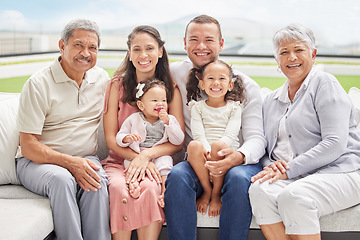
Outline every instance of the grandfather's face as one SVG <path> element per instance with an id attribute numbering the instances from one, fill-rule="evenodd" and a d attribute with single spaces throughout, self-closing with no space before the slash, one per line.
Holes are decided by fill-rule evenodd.
<path id="1" fill-rule="evenodd" d="M 95 66 L 97 60 L 98 46 L 98 37 L 95 32 L 79 29 L 73 31 L 72 36 L 68 40 L 66 45 L 61 39 L 59 42 L 59 46 L 61 53 L 61 64 L 65 72 L 68 76 L 74 80 L 80 76 L 85 74 L 85 72 Z"/>
<path id="2" fill-rule="evenodd" d="M 216 60 L 223 48 L 224 40 L 220 39 L 220 35 L 218 27 L 215 23 L 193 23 L 195 22 L 189 24 L 184 41 L 184 47 L 187 52 L 187 54 L 190 59 L 195 67 L 199 68 L 212 61 Z"/>
<path id="3" fill-rule="evenodd" d="M 310 48 L 302 41 L 292 40 L 288 41 L 283 39 L 280 44 L 279 49 L 278 47 L 277 61 L 282 71 L 287 78 L 294 83 L 298 83 L 298 84 L 302 83 L 311 70 L 313 65 L 315 61 L 316 53 L 316 48 L 311 52 Z"/>

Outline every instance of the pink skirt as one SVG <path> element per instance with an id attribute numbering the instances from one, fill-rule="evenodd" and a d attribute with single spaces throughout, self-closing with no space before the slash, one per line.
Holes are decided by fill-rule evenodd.
<path id="1" fill-rule="evenodd" d="M 161 184 L 157 184 L 155 181 L 151 181 L 146 177 L 144 181 L 140 181 L 141 193 L 139 198 L 135 199 L 130 196 L 127 188 L 125 182 L 124 166 L 117 163 L 111 163 L 111 159 L 107 159 L 102 163 L 109 179 L 109 187 L 110 215 L 110 221 L 111 233 L 113 234 L 119 231 L 119 230 L 128 231 L 140 228 L 146 226 L 155 221 L 164 223 L 165 221 L 164 211 L 158 204 L 157 200 L 161 193 Z"/>

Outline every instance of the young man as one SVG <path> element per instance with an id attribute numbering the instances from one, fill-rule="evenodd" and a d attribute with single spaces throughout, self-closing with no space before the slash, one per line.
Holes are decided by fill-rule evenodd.
<path id="1" fill-rule="evenodd" d="M 225 175 L 222 191 L 222 206 L 220 216 L 220 228 L 219 239 L 224 240 L 246 240 L 252 216 L 248 195 L 248 189 L 250 185 L 250 178 L 261 170 L 259 159 L 265 154 L 265 139 L 263 135 L 262 110 L 262 100 L 259 86 L 248 77 L 240 73 L 235 73 L 242 76 L 246 90 L 246 101 L 241 118 L 242 126 L 239 135 L 241 146 L 236 152 L 229 147 L 221 153 L 225 158 L 219 161 L 207 161 L 205 165 L 214 177 L 221 175 Z M 196 226 L 197 222 L 196 203 L 195 199 L 201 196 L 203 189 L 194 171 L 188 162 L 182 161 L 173 167 L 166 182 L 165 203 L 165 210 L 169 240 L 179 239 L 188 240 L 196 240 Z M 189 22 L 186 28 L 184 40 L 185 49 L 190 60 L 175 63 L 171 65 L 171 72 L 181 91 L 183 101 L 186 136 L 184 145 L 185 149 L 192 138 L 190 127 L 190 112 L 186 103 L 186 84 L 190 69 L 194 67 L 199 68 L 210 62 L 219 58 L 219 53 L 223 50 L 224 40 L 222 36 L 220 26 L 217 20 L 207 15 L 200 15 Z"/>
<path id="2" fill-rule="evenodd" d="M 109 78 L 108 74 L 102 69 L 95 66 L 100 42 L 100 33 L 97 24 L 87 20 L 79 19 L 68 23 L 63 30 L 59 46 L 62 55 L 53 62 L 50 66 L 31 76 L 24 86 L 21 95 L 17 122 L 20 132 L 20 145 L 21 149 L 20 158 L 17 158 L 17 173 L 22 184 L 27 188 L 35 193 L 49 197 L 53 213 L 55 233 L 58 239 L 95 239 L 111 239 L 109 225 L 109 207 L 107 185 L 107 176 L 102 168 L 99 160 L 95 155 L 97 147 L 97 131 L 102 113 L 105 86 Z"/>

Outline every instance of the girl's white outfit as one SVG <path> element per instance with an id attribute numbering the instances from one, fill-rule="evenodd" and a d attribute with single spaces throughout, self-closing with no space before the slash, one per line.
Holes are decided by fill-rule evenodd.
<path id="1" fill-rule="evenodd" d="M 206 100 L 201 100 L 196 102 L 192 100 L 189 104 L 191 111 L 191 131 L 193 139 L 201 142 L 207 151 L 211 151 L 211 143 L 214 141 L 219 140 L 225 143 L 230 147 L 234 149 L 238 149 L 240 145 L 238 135 L 241 126 L 241 122 L 242 106 L 240 102 L 236 101 L 227 101 L 225 106 L 216 108 L 208 106 L 206 103 Z"/>
<path id="2" fill-rule="evenodd" d="M 179 145 L 183 142 L 184 138 L 184 134 L 181 129 L 180 125 L 174 116 L 168 115 L 170 120 L 168 125 L 165 124 L 160 120 L 152 124 L 146 121 L 143 116 L 143 112 L 136 112 L 131 115 L 125 120 L 116 136 L 116 140 L 118 145 L 122 147 L 129 147 L 133 150 L 138 153 L 144 149 L 150 147 L 147 141 L 151 141 L 155 144 L 150 145 L 155 146 L 166 142 L 170 142 L 174 145 Z M 173 160 L 171 156 L 162 156 L 152 160 L 156 166 L 162 176 L 167 175 L 171 169 L 173 165 Z M 123 138 L 131 134 L 137 134 L 142 138 L 141 142 L 123 143 Z M 151 128 L 153 133 L 159 137 L 148 136 L 147 130 L 147 126 Z M 124 160 L 124 165 L 126 169 L 131 161 Z M 155 137 L 157 140 L 153 141 Z M 142 147 L 146 145 L 149 147 Z"/>

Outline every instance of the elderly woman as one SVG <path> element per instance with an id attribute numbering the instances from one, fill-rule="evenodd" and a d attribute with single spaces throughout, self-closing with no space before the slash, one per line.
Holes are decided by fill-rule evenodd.
<path id="1" fill-rule="evenodd" d="M 315 40 L 312 31 L 301 25 L 294 24 L 278 30 L 273 39 L 276 60 L 287 79 L 284 85 L 267 96 L 263 104 L 264 130 L 267 142 L 267 152 L 262 160 L 264 169 L 252 178 L 252 183 L 249 192 L 253 213 L 264 234 L 267 239 L 321 239 L 319 217 L 356 205 L 360 202 L 360 133 L 356 126 L 353 106 L 345 91 L 334 76 L 320 71 L 313 66 L 316 57 Z"/>

